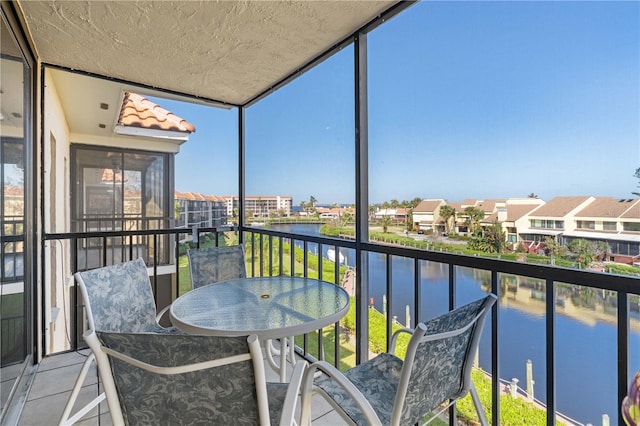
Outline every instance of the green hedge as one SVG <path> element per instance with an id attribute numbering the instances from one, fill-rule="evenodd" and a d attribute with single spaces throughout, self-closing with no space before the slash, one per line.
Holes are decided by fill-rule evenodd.
<path id="1" fill-rule="evenodd" d="M 546 412 L 525 399 L 519 398 L 512 398 L 510 394 L 504 394 L 500 396 L 501 412 L 501 426 L 541 425 L 546 425 Z M 373 309 L 369 309 L 369 343 L 370 351 L 374 353 L 385 352 L 387 339 L 386 330 L 386 319 L 383 314 Z M 487 417 L 490 420 L 492 415 L 491 404 L 491 378 L 481 370 L 474 367 L 472 377 Z M 469 394 L 457 403 L 458 417 L 465 424 L 477 424 L 477 415 L 471 398 Z M 341 321 L 341 326 L 351 334 L 355 334 L 355 299 L 352 298 L 349 312 Z M 404 333 L 398 338 L 396 353 L 400 358 L 404 358 L 410 335 Z M 402 328 L 402 325 L 392 323 L 392 332 Z"/>

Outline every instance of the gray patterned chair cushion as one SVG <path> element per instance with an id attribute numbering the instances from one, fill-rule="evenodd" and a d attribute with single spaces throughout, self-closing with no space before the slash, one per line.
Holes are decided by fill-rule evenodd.
<path id="1" fill-rule="evenodd" d="M 460 335 L 450 338 L 433 341 L 423 341 L 419 344 L 415 355 L 400 423 L 404 425 L 414 424 L 445 401 L 459 397 L 466 393 L 463 386 L 464 363 L 469 353 L 472 335 L 475 330 L 475 325 Z M 384 353 L 343 373 L 358 389 L 370 403 L 384 426 L 390 423 L 401 372 L 404 364 L 402 360 L 391 354 Z M 425 323 L 427 330 L 425 336 L 456 330 L 464 327 L 481 312 L 489 298 L 484 298 L 461 307 Z M 330 376 L 315 380 L 314 385 L 336 402 L 357 425 L 367 425 L 364 417 L 353 399 Z"/>
<path id="2" fill-rule="evenodd" d="M 200 424 L 239 425 L 258 425 L 257 399 L 252 361 L 248 360 L 213 368 L 180 374 L 168 375 L 152 373 L 110 356 L 110 362 L 125 422 L 130 425 L 196 425 Z M 181 366 L 250 352 L 246 337 L 225 337 L 178 335 L 161 335 L 149 333 L 126 334 L 97 332 L 102 345 L 147 363 L 163 367 Z M 270 407 L 274 413 L 271 418 L 279 422 L 279 412 L 286 388 L 282 390 L 280 386 L 269 388 Z"/>
<path id="3" fill-rule="evenodd" d="M 84 283 L 88 298 L 85 303 L 90 305 L 96 330 L 102 331 L 125 332 L 141 332 L 180 333 L 174 328 L 165 329 L 156 322 L 156 309 L 150 281 L 148 275 L 146 266 L 142 258 L 131 261 L 78 273 Z"/>
<path id="4" fill-rule="evenodd" d="M 189 260 L 189 265 L 191 276 L 191 284 L 193 289 L 212 283 L 227 280 L 246 277 L 246 267 L 244 257 L 244 247 L 241 243 L 240 245 L 195 249 L 189 249 L 187 253 Z"/>
<path id="5" fill-rule="evenodd" d="M 352 382 L 371 404 L 383 424 L 389 424 L 394 404 L 394 397 L 396 393 L 403 361 L 391 354 L 384 353 L 343 373 Z M 342 408 L 355 423 L 363 426 L 367 424 L 355 402 L 332 378 L 325 377 L 316 381 L 315 385 L 322 390 L 342 407 Z"/>
<path id="6" fill-rule="evenodd" d="M 471 339 L 476 327 L 472 327 L 458 336 L 440 340 L 423 342 L 417 347 L 402 415 L 402 423 L 410 424 L 415 422 L 442 403 L 450 399 L 456 399 L 467 392 L 463 391 L 464 369 L 464 363 L 470 350 Z M 484 298 L 470 303 L 425 323 L 427 329 L 426 336 L 463 328 L 479 314 L 488 299 Z"/>

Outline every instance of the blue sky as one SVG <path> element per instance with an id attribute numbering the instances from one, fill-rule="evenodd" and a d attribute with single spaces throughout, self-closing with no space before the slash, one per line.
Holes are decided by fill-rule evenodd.
<path id="1" fill-rule="evenodd" d="M 421 2 L 369 34 L 369 198 L 371 203 L 394 199 L 439 198 L 457 202 L 465 198 L 492 198 L 525 197 L 532 192 L 546 200 L 559 195 L 584 195 L 626 197 L 639 188 L 634 173 L 640 165 L 640 2 L 580 2 Z M 348 47 L 293 82 L 247 110 L 247 195 L 291 195 L 296 205 L 312 195 L 321 202 L 353 204 L 355 199 L 352 47 Z M 237 112 L 160 100 L 159 104 L 193 123 L 198 128 L 176 157 L 176 190 L 219 195 L 237 194 Z"/>

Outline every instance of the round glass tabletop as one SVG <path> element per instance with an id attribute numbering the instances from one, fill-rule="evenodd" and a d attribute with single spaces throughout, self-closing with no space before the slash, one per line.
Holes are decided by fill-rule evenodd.
<path id="1" fill-rule="evenodd" d="M 186 333 L 228 336 L 238 336 L 255 334 L 264 339 L 275 339 L 307 333 L 337 322 L 348 312 L 350 300 L 346 291 L 337 285 L 316 279 L 282 276 L 274 277 L 244 278 L 211 284 L 191 291 L 181 296 L 171 305 L 170 312 L 173 325 Z"/>

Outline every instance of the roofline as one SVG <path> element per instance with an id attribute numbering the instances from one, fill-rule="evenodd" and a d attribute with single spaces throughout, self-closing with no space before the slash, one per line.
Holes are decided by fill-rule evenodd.
<path id="1" fill-rule="evenodd" d="M 330 57 L 337 51 L 352 43 L 360 33 L 368 33 L 386 21 L 392 18 L 409 7 L 418 2 L 418 0 L 401 0 L 363 26 L 285 77 L 243 104 L 236 104 L 216 99 L 208 98 L 164 88 L 156 87 L 141 83 L 95 73 L 84 70 L 71 68 L 56 64 L 45 62 L 40 63 L 41 69 L 50 68 L 127 85 L 131 85 L 146 91 L 157 92 L 177 97 L 190 99 L 206 105 L 227 109 L 236 108 L 247 108 L 306 72 Z"/>
<path id="2" fill-rule="evenodd" d="M 317 56 L 265 90 L 247 101 L 242 107 L 246 108 L 251 106 L 265 97 L 284 86 L 330 57 L 335 53 L 350 44 L 354 42 L 359 34 L 369 32 L 419 1 L 417 0 L 400 0 L 395 4 L 345 38 L 338 42 L 328 49 Z"/>
<path id="3" fill-rule="evenodd" d="M 240 105 L 215 99 L 198 96 L 193 94 L 189 94 L 164 88 L 156 87 L 141 83 L 113 77 L 109 77 L 104 75 L 78 69 L 70 68 L 55 64 L 44 62 L 40 63 L 41 69 L 48 68 L 59 70 L 113 82 L 118 84 L 129 85 L 142 89 L 142 91 L 148 91 L 144 94 L 150 94 L 154 96 L 151 92 L 156 92 L 170 95 L 174 97 L 185 98 L 198 101 L 198 103 L 225 109 L 238 108 L 242 105 Z"/>

